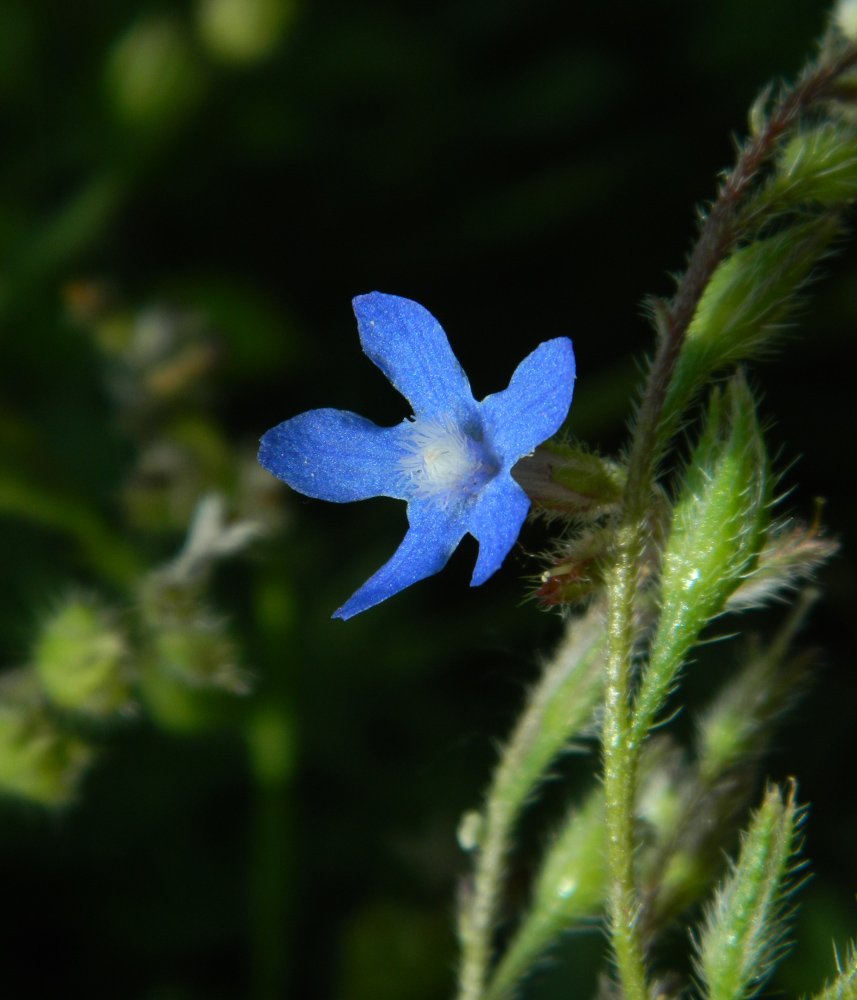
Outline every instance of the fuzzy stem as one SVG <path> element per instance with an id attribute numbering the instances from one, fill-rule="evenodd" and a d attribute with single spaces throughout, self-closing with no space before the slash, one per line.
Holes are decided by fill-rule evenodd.
<path id="1" fill-rule="evenodd" d="M 607 685 L 602 735 L 608 868 L 612 883 L 609 898 L 612 943 L 625 1000 L 646 1000 L 648 992 L 642 945 L 636 926 L 638 908 L 634 872 L 634 800 L 638 757 L 637 749 L 630 741 L 630 712 L 629 695 L 634 643 L 633 627 L 637 569 L 641 550 L 640 533 L 634 524 L 621 531 L 616 564 L 612 572 L 610 610 L 608 620 L 608 644 Z"/>
<path id="2" fill-rule="evenodd" d="M 747 231 L 739 212 L 740 202 L 761 167 L 772 155 L 782 134 L 800 119 L 810 107 L 830 95 L 838 76 L 857 62 L 857 48 L 849 46 L 836 59 L 811 68 L 795 88 L 783 96 L 758 131 L 742 146 L 735 166 L 724 181 L 716 201 L 707 216 L 673 301 L 654 303 L 659 332 L 658 346 L 636 422 L 616 543 L 616 561 L 609 586 L 607 691 L 603 735 L 604 776 L 608 841 L 607 857 L 612 886 L 610 897 L 611 935 L 620 979 L 626 1000 L 644 1000 L 648 995 L 644 951 L 636 921 L 638 905 L 635 885 L 633 819 L 637 767 L 642 738 L 632 738 L 630 704 L 635 612 L 640 562 L 644 546 L 647 510 L 654 485 L 657 465 L 669 435 L 663 433 L 662 418 L 665 399 L 687 332 L 704 291 L 716 269 Z"/>
<path id="3" fill-rule="evenodd" d="M 460 1000 L 477 1000 L 484 995 L 493 957 L 494 933 L 497 924 L 504 877 L 516 822 L 533 790 L 557 755 L 565 749 L 570 741 L 591 723 L 593 712 L 602 695 L 604 631 L 601 612 L 594 606 L 584 618 L 572 620 L 566 637 L 532 693 L 497 766 L 487 799 L 472 885 L 463 893 L 460 906 L 459 936 L 462 950 L 459 993 Z"/>

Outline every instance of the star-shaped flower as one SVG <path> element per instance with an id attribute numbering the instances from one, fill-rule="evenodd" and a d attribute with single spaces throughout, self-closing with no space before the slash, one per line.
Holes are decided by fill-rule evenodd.
<path id="1" fill-rule="evenodd" d="M 496 572 L 512 547 L 529 510 L 530 500 L 511 475 L 512 466 L 558 430 L 571 404 L 576 365 L 571 340 L 563 337 L 544 342 L 518 366 L 507 389 L 475 402 L 466 376 L 454 355 L 442 327 L 426 309 L 409 299 L 375 292 L 353 300 L 363 350 L 411 404 L 414 416 L 393 427 L 381 427 L 351 412 L 332 409 L 310 410 L 278 425 L 262 436 L 259 460 L 264 467 L 301 494 L 334 502 L 348 502 L 382 495 L 406 500 L 409 528 L 396 553 L 332 616 L 346 620 L 442 569 L 466 533 L 475 536 L 480 548 L 470 586 L 480 585 Z"/>

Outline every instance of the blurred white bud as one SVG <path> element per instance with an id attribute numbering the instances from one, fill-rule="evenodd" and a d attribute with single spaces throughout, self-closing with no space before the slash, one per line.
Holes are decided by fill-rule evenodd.
<path id="1" fill-rule="evenodd" d="M 834 11 L 834 21 L 841 32 L 848 40 L 853 42 L 857 41 L 857 0 L 839 0 Z"/>
<path id="2" fill-rule="evenodd" d="M 247 520 L 226 523 L 226 500 L 221 494 L 209 494 L 201 499 L 197 505 L 188 533 L 184 547 L 169 568 L 170 575 L 175 579 L 192 579 L 204 571 L 214 560 L 236 553 L 244 548 L 260 534 L 260 524 Z"/>

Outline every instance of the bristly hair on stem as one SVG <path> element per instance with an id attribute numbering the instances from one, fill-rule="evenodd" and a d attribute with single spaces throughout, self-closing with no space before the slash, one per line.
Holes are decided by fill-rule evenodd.
<path id="1" fill-rule="evenodd" d="M 607 856 L 612 888 L 610 895 L 611 938 L 619 977 L 626 1000 L 643 1000 L 649 995 L 648 975 L 636 920 L 638 906 L 634 866 L 633 809 L 640 750 L 646 731 L 634 731 L 631 722 L 631 671 L 633 651 L 633 619 L 637 602 L 638 569 L 642 548 L 641 526 L 654 484 L 657 467 L 670 439 L 663 426 L 664 406 L 693 319 L 714 274 L 748 230 L 740 215 L 741 204 L 764 165 L 771 161 L 783 136 L 809 112 L 830 96 L 835 81 L 857 62 L 857 46 L 843 43 L 829 58 L 809 67 L 795 87 L 784 92 L 766 117 L 756 105 L 753 134 L 740 146 L 736 164 L 723 181 L 717 198 L 707 215 L 673 299 L 652 302 L 658 333 L 656 352 L 634 426 L 621 514 L 615 535 L 614 568 L 608 575 L 608 639 L 607 686 L 602 746 L 608 839 Z"/>
<path id="2" fill-rule="evenodd" d="M 647 916 L 641 908 L 638 803 L 641 758 L 649 736 L 706 622 L 731 607 L 745 607 L 782 592 L 808 574 L 833 548 L 814 533 L 770 529 L 770 472 L 750 390 L 734 368 L 767 348 L 813 268 L 840 230 L 840 217 L 857 190 L 857 124 L 831 109 L 831 101 L 857 99 L 842 78 L 857 65 L 857 45 L 831 30 L 817 61 L 773 101 L 769 87 L 750 109 L 750 136 L 738 145 L 735 165 L 722 175 L 716 199 L 700 216 L 700 230 L 673 297 L 649 299 L 647 306 L 658 336 L 624 462 L 615 465 L 570 446 L 549 442 L 515 468 L 537 512 L 563 516 L 581 529 L 549 569 L 543 603 L 566 608 L 584 599 L 590 601 L 589 616 L 569 616 L 569 649 L 589 634 L 597 608 L 599 638 L 584 644 L 603 666 L 601 677 L 602 804 L 574 813 L 539 877 L 531 910 L 512 935 L 505 955 L 497 953 L 502 891 L 515 823 L 568 734 L 562 724 L 546 725 L 556 709 L 565 713 L 572 674 L 557 689 L 554 669 L 545 672 L 498 766 L 485 808 L 467 828 L 467 848 L 475 853 L 475 874 L 461 898 L 459 930 L 462 948 L 460 1000 L 505 999 L 572 916 L 590 910 L 556 896 L 555 878 L 581 885 L 575 874 L 598 837 L 604 835 L 604 892 L 616 979 L 605 991 L 625 1000 L 648 1000 L 667 987 L 653 979 L 648 956 L 664 909 L 653 895 Z M 707 795 L 722 777 L 754 759 L 778 704 L 788 701 L 779 687 L 796 675 L 771 654 L 768 701 L 749 700 L 720 715 L 719 741 L 697 776 Z M 729 951 L 727 938 L 708 930 L 708 967 L 718 985 L 710 1000 L 747 1000 L 747 990 L 776 956 L 775 937 L 751 938 L 755 928 L 744 924 L 746 892 L 726 892 L 753 956 L 749 966 Z M 770 888 L 784 885 L 797 821 L 793 795 L 769 792 L 747 838 L 768 850 L 772 864 L 752 870 Z M 724 373 L 733 375 L 724 390 L 714 390 L 691 468 L 672 502 L 657 479 L 661 463 L 700 391 Z M 683 898 L 699 902 L 702 890 L 692 871 L 676 872 L 677 851 L 668 849 L 661 861 L 679 890 L 665 911 L 676 913 Z M 753 897 L 775 923 L 774 891 Z M 640 648 L 642 632 L 651 637 L 649 663 Z M 654 516 L 664 529 L 653 541 Z"/>

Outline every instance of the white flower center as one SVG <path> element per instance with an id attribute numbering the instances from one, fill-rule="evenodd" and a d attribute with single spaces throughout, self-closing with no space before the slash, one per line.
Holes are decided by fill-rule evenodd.
<path id="1" fill-rule="evenodd" d="M 441 421 L 416 420 L 405 431 L 403 444 L 405 450 L 399 461 L 401 469 L 417 497 L 439 499 L 443 505 L 463 494 L 468 495 L 475 494 L 497 471 L 486 459 L 483 447 L 463 431 L 448 415 Z"/>

